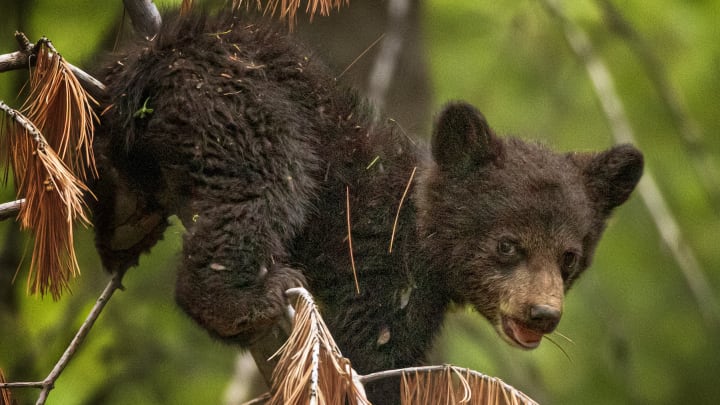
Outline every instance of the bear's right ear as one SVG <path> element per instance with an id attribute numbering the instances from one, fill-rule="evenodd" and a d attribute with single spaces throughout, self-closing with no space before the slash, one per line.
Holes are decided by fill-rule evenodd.
<path id="1" fill-rule="evenodd" d="M 644 162 L 642 153 L 633 146 L 625 144 L 616 146 L 597 154 L 577 154 L 571 157 L 581 168 L 585 178 L 585 182 L 591 199 L 600 209 L 604 215 L 608 215 L 613 209 L 626 201 L 642 177 Z"/>
<path id="2" fill-rule="evenodd" d="M 464 172 L 474 167 L 482 166 L 492 161 L 501 153 L 501 142 L 495 135 L 482 114 L 473 106 L 464 102 L 453 102 L 446 105 L 436 121 L 431 143 L 433 160 L 442 168 L 453 171 Z"/>

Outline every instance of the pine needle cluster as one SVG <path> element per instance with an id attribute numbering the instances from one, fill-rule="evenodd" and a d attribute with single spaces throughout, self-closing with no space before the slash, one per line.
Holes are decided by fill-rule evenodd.
<path id="1" fill-rule="evenodd" d="M 96 173 L 92 144 L 95 116 L 92 106 L 95 101 L 88 95 L 72 72 L 70 66 L 54 49 L 48 40 L 41 40 L 34 51 L 36 63 L 30 77 L 27 100 L 19 112 L 3 105 L 4 112 L 0 124 L 0 153 L 5 164 L 4 183 L 8 181 L 11 170 L 18 197 L 26 200 L 18 215 L 18 221 L 23 229 L 31 230 L 35 238 L 27 283 L 29 293 L 51 294 L 56 300 L 68 286 L 70 279 L 80 272 L 73 246 L 73 224 L 77 220 L 84 224 L 91 223 L 85 212 L 84 194 L 89 191 L 84 182 Z"/>
<path id="2" fill-rule="evenodd" d="M 401 404 L 406 405 L 493 405 L 531 405 L 537 403 L 526 395 L 497 378 L 487 376 L 472 370 L 457 367 L 450 365 L 423 371 L 415 370 L 403 372 L 401 387 Z"/>
<path id="3" fill-rule="evenodd" d="M 285 344 L 278 351 L 280 358 L 273 374 L 272 397 L 268 403 L 272 405 L 297 404 L 332 404 L 369 405 L 362 388 L 356 381 L 357 374 L 353 370 L 349 360 L 343 357 L 332 336 L 319 313 L 310 294 L 305 289 L 290 289 L 290 293 L 297 296 L 292 332 Z"/>

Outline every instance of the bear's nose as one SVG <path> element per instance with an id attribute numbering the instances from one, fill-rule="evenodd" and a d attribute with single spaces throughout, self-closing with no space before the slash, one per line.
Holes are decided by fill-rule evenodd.
<path id="1" fill-rule="evenodd" d="M 559 323 L 562 313 L 559 309 L 546 305 L 533 305 L 530 309 L 530 314 L 529 325 L 534 329 L 543 333 L 549 333 L 553 331 Z"/>

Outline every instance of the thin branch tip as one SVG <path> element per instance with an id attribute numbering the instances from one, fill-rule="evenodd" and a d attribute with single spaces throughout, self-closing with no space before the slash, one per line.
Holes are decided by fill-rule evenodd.
<path id="1" fill-rule="evenodd" d="M 93 326 L 113 294 L 121 284 L 122 274 L 116 273 L 111 278 L 96 301 L 91 310 L 62 355 L 48 375 L 44 380 L 35 382 L 20 382 L 0 383 L 0 388 L 37 388 L 41 389 L 36 405 L 44 405 L 50 393 L 55 387 L 55 383 L 81 346 Z"/>

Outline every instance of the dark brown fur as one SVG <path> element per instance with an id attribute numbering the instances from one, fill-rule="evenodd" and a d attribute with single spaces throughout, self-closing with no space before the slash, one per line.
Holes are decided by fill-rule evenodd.
<path id="1" fill-rule="evenodd" d="M 350 91 L 343 89 L 312 55 L 286 36 L 266 27 L 228 18 L 195 18 L 168 22 L 155 42 L 125 51 L 107 68 L 104 77 L 113 97 L 105 102 L 113 107 L 103 115 L 96 146 L 102 178 L 95 188 L 99 200 L 94 209 L 98 248 L 107 269 L 124 272 L 163 235 L 167 216 L 177 213 L 187 228 L 177 283 L 177 300 L 180 306 L 215 338 L 244 346 L 259 338 L 282 313 L 285 288 L 305 283 L 321 304 L 321 310 L 341 348 L 361 373 L 421 364 L 451 301 L 472 305 L 495 326 L 501 336 L 511 344 L 528 348 L 536 346 L 535 338 L 554 329 L 560 318 L 564 293 L 588 265 L 611 210 L 626 200 L 642 173 L 642 154 L 631 146 L 619 146 L 599 154 L 558 154 L 536 144 L 496 136 L 480 113 L 467 103 L 449 103 L 437 118 L 430 151 L 394 129 L 374 124 L 366 107 Z M 353 244 L 361 294 L 356 294 L 347 242 L 346 188 L 349 192 Z M 399 201 L 415 166 L 418 171 L 401 210 L 392 253 L 388 250 Z M 395 386 L 369 387 L 375 403 L 392 403 Z"/>

